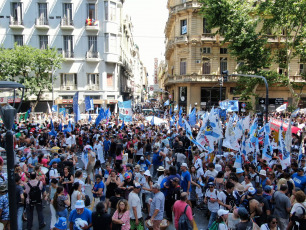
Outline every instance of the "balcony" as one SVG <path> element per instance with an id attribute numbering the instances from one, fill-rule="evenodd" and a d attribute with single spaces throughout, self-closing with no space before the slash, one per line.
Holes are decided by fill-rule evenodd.
<path id="1" fill-rule="evenodd" d="M 174 43 L 177 44 L 187 44 L 188 42 L 188 36 L 186 35 L 183 35 L 175 37 Z"/>
<path id="2" fill-rule="evenodd" d="M 12 18 L 14 17 L 10 17 L 9 27 L 12 29 L 24 29 L 24 25 L 23 20 Z"/>
<path id="3" fill-rule="evenodd" d="M 94 91 L 99 90 L 99 85 L 87 85 L 87 90 Z"/>
<path id="4" fill-rule="evenodd" d="M 73 30 L 74 28 L 73 20 L 68 18 L 65 18 L 61 19 L 61 29 L 66 30 Z"/>
<path id="5" fill-rule="evenodd" d="M 211 33 L 205 33 L 201 35 L 201 41 L 206 42 L 216 42 L 216 35 L 215 35 Z"/>
<path id="6" fill-rule="evenodd" d="M 62 86 L 61 84 L 60 89 L 61 90 L 67 90 L 68 91 L 73 90 L 77 90 L 77 85 L 68 85 Z"/>
<path id="7" fill-rule="evenodd" d="M 124 86 L 120 86 L 120 92 L 125 93 L 131 93 L 132 89 L 131 91 L 131 88 L 125 85 Z"/>
<path id="8" fill-rule="evenodd" d="M 74 52 L 72 51 L 63 51 L 63 57 L 65 61 L 74 61 Z"/>
<path id="9" fill-rule="evenodd" d="M 100 61 L 100 57 L 99 52 L 97 52 L 87 51 L 86 54 L 86 61 L 91 62 L 98 62 Z"/>
<path id="10" fill-rule="evenodd" d="M 193 10 L 198 9 L 202 7 L 202 4 L 200 3 L 196 0 L 192 0 L 175 6 L 173 7 L 171 7 L 170 11 L 170 15 L 172 14 L 176 14 L 182 11 L 188 10 L 191 11 L 195 11 Z"/>
<path id="11" fill-rule="evenodd" d="M 47 18 L 36 18 L 35 23 L 35 28 L 43 30 L 48 30 L 49 28 L 49 20 L 48 22 Z"/>
<path id="12" fill-rule="evenodd" d="M 175 84 L 184 83 L 207 83 L 218 82 L 220 75 L 179 75 L 175 76 L 167 75 L 164 80 L 164 85 L 167 86 Z"/>
<path id="13" fill-rule="evenodd" d="M 86 19 L 85 25 L 85 29 L 88 31 L 99 31 L 99 21 L 94 19 L 88 19 L 90 18 Z"/>

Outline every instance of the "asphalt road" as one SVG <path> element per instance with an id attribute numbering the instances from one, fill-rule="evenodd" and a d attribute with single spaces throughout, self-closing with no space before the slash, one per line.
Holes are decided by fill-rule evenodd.
<path id="1" fill-rule="evenodd" d="M 194 229 L 195 230 L 206 230 L 208 222 L 208 221 L 203 212 L 203 211 L 198 210 L 196 209 L 194 210 L 195 214 L 194 218 L 196 223 Z M 50 230 L 50 222 L 51 214 L 49 204 L 44 203 L 45 208 L 43 210 L 44 219 L 46 223 L 46 227 L 43 228 L 43 230 Z M 32 230 L 38 230 L 39 228 L 38 223 L 38 219 L 36 210 L 34 210 L 34 214 L 33 225 Z M 85 192 L 90 198 L 92 202 L 92 196 L 91 188 L 88 184 L 85 189 Z M 77 167 L 81 168 L 83 167 L 83 163 L 79 156 L 79 160 L 77 166 Z M 175 229 L 172 223 L 168 228 L 168 230 L 175 230 Z M 23 222 L 23 229 L 26 229 L 26 222 Z M 86 177 L 86 172 L 83 172 L 84 181 Z M 93 211 L 93 202 L 92 204 L 89 208 Z"/>

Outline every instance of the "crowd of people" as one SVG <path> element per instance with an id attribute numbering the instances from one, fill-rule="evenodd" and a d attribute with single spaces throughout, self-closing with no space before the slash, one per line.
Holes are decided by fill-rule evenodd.
<path id="1" fill-rule="evenodd" d="M 165 229 L 171 222 L 176 229 L 191 229 L 195 226 L 194 215 L 200 215 L 208 220 L 207 229 L 216 230 L 237 229 L 288 230 L 302 229 L 306 221 L 306 186 L 305 143 L 302 129 L 298 135 L 292 135 L 292 151 L 302 152 L 302 157 L 292 153 L 290 165 L 284 169 L 280 162 L 281 158 L 277 150 L 273 150 L 272 159 L 268 162 L 261 154 L 265 141 L 259 142 L 260 148 L 255 161 L 253 151 L 245 156 L 240 167 L 234 167 L 237 151 L 221 146 L 219 142 L 215 142 L 213 151 L 209 152 L 199 146 L 186 135 L 186 129 L 175 124 L 170 126 L 170 115 L 164 117 L 169 120 L 168 124 L 155 125 L 145 120 L 144 116 L 140 113 L 134 115 L 133 122 L 122 122 L 115 114 L 108 120 L 103 121 L 98 125 L 85 121 L 77 123 L 71 129 L 67 129 L 69 120 L 51 122 L 47 119 L 44 123 L 30 122 L 19 123 L 15 125 L 14 143 L 16 152 L 16 164 L 15 169 L 17 216 L 18 229 L 33 230 L 33 219 L 35 208 L 37 213 L 39 229 L 68 229 L 72 230 L 87 229 L 120 229 L 124 230 Z M 10 222 L 6 176 L 2 169 L 4 162 L 0 157 L 0 222 L 4 225 L 4 229 L 10 229 Z M 194 138 L 199 133 L 204 121 L 200 118 L 192 129 Z M 305 117 L 300 116 L 290 122 L 305 123 Z M 5 133 L 1 132 L 1 146 L 5 148 Z M 43 209 L 50 209 L 51 216 L 44 216 Z M 225 133 L 227 120 L 223 121 L 219 120 Z M 78 161 L 83 161 L 84 167 L 78 168 Z M 46 226 L 46 218 L 50 218 L 50 226 Z M 245 135 L 250 132 L 247 128 Z"/>

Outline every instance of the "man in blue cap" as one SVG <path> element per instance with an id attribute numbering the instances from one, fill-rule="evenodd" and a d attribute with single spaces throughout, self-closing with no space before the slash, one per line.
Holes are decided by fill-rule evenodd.
<path id="1" fill-rule="evenodd" d="M 52 229 L 55 230 L 66 230 L 67 228 L 67 221 L 65 217 L 61 217 L 57 220 L 59 221 L 56 223 L 54 228 Z"/>

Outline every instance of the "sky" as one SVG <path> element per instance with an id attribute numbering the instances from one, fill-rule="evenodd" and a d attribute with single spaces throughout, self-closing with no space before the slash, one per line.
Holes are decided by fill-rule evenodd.
<path id="1" fill-rule="evenodd" d="M 131 16 L 132 23 L 134 27 L 133 32 L 134 38 L 134 42 L 138 45 L 140 52 L 140 57 L 144 65 L 147 69 L 149 76 L 149 85 L 153 82 L 152 77 L 154 69 L 154 58 L 158 58 L 160 60 L 164 60 L 165 40 L 164 30 L 165 26 L 168 16 L 167 4 L 167 0 L 126 0 L 123 6 L 124 11 L 127 15 Z"/>

